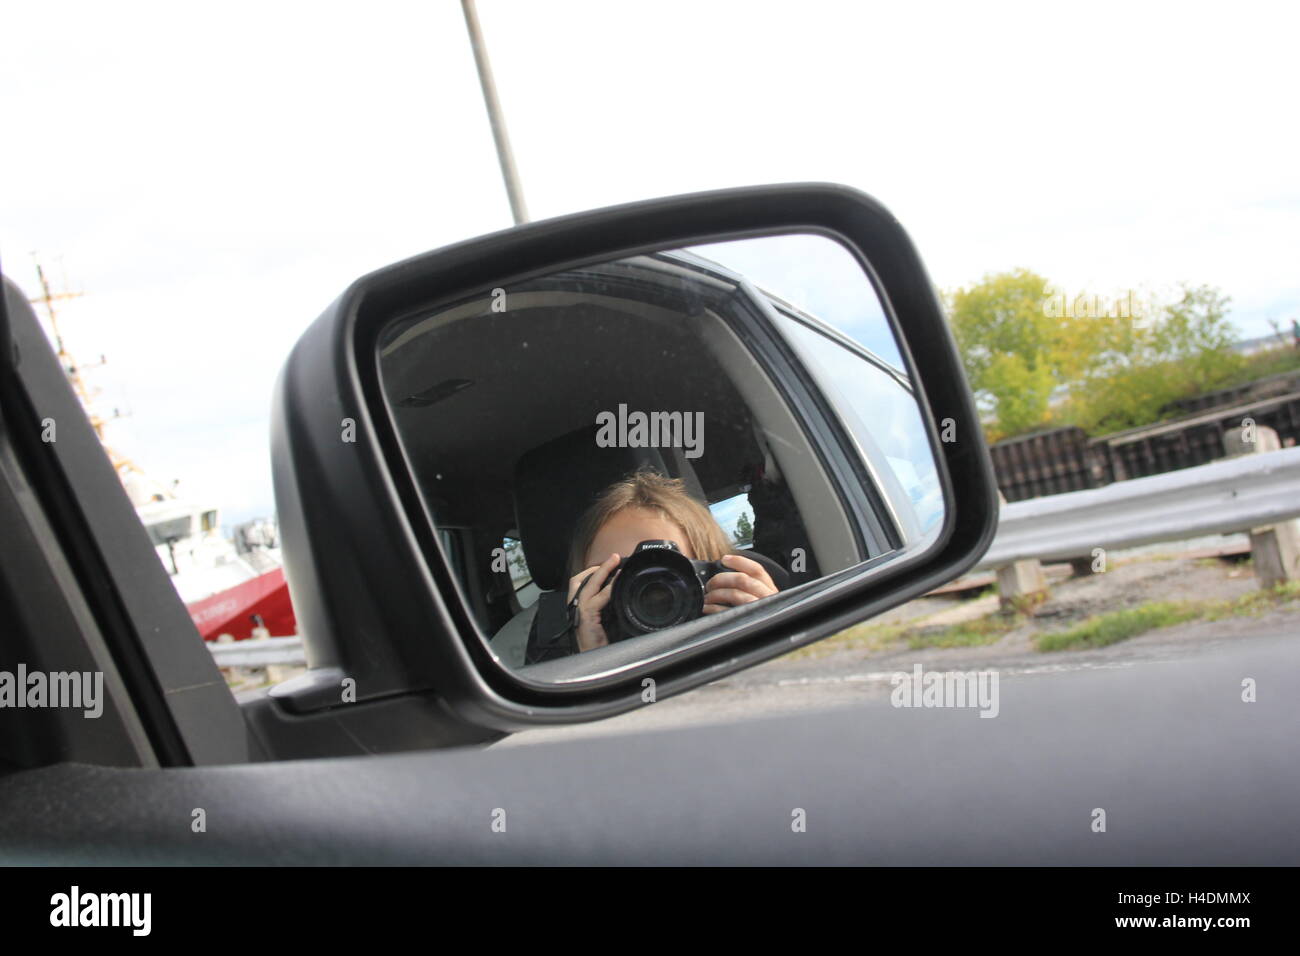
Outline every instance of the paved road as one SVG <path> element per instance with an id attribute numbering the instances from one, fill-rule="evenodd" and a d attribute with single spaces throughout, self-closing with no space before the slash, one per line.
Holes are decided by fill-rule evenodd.
<path id="1" fill-rule="evenodd" d="M 921 664 L 924 671 L 960 671 L 997 670 L 1000 681 L 1042 680 L 1077 671 L 1155 667 L 1210 653 L 1232 655 L 1234 648 L 1249 648 L 1271 639 L 1288 636 L 1300 641 L 1300 611 L 1296 609 L 1255 618 L 1242 617 L 1213 622 L 1195 622 L 1153 632 L 1100 649 L 1043 654 L 1024 644 L 949 649 L 895 650 L 874 654 L 846 651 L 813 658 L 776 660 L 693 691 L 609 720 L 563 728 L 547 728 L 516 734 L 494 747 L 525 746 L 546 741 L 581 739 L 653 730 L 728 723 L 776 715 L 874 703 L 889 706 L 893 675 Z"/>

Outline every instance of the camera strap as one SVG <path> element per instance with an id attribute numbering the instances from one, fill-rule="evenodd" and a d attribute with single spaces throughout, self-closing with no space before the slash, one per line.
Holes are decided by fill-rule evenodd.
<path id="1" fill-rule="evenodd" d="M 579 613 L 578 603 L 586 584 L 595 572 L 591 573 L 580 582 L 578 587 L 575 591 L 573 598 L 566 604 L 566 616 L 567 622 L 566 629 L 572 632 L 576 647 L 576 636 L 579 624 L 578 617 Z"/>

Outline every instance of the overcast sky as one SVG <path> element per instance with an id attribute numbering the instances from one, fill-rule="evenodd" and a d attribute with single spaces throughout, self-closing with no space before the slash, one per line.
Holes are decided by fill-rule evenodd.
<path id="1" fill-rule="evenodd" d="M 1170 288 L 1181 280 L 1214 284 L 1232 297 L 1233 317 L 1245 336 L 1300 315 L 1300 139 L 1295 4 L 928 4 L 479 0 L 480 13 L 531 214 L 537 219 L 630 200 L 733 185 L 820 179 L 854 185 L 886 203 L 913 236 L 936 282 L 947 289 L 1017 265 L 1038 270 L 1067 292 Z M 149 471 L 223 507 L 227 522 L 273 510 L 267 443 L 270 388 L 287 351 L 306 325 L 356 276 L 400 258 L 511 224 L 457 0 L 349 3 L 5 3 L 0 109 L 5 141 L 0 156 L 0 265 L 34 296 L 33 250 L 56 276 L 87 294 L 64 308 L 65 333 L 83 358 L 107 353 L 110 365 L 92 373 L 110 403 L 131 411 L 113 438 Z"/>

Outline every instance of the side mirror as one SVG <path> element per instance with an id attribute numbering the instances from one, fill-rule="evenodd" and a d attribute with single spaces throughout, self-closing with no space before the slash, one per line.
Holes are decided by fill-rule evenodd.
<path id="1" fill-rule="evenodd" d="M 737 189 L 634 204 L 518 227 L 401 262 L 356 281 L 301 337 L 277 383 L 273 425 L 275 483 L 288 581 L 308 652 L 309 673 L 272 691 L 278 704 L 300 715 L 338 705 L 340 683 L 351 680 L 356 704 L 418 696 L 452 720 L 493 732 L 607 717 L 694 687 L 824 637 L 936 587 L 970 568 L 988 546 L 997 523 L 997 494 L 977 414 L 937 297 L 907 236 L 886 209 L 859 192 L 830 184 Z"/>

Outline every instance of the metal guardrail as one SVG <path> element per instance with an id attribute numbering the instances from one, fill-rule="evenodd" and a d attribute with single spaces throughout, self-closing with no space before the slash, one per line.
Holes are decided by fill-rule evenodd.
<path id="1" fill-rule="evenodd" d="M 1104 487 L 1027 500 L 1003 506 L 995 540 L 976 568 L 984 570 L 1003 567 L 1019 560 L 1062 561 L 1090 556 L 1094 548 L 1116 549 L 1214 534 L 1242 532 L 1300 517 L 1300 451 L 1299 447 L 1242 456 L 1163 474 L 1117 482 Z"/>
<path id="2" fill-rule="evenodd" d="M 300 636 L 251 639 L 228 643 L 209 643 L 208 646 L 218 667 L 262 667 L 270 665 L 290 665 L 305 666 L 306 662 L 304 645 Z"/>
<path id="3" fill-rule="evenodd" d="M 1173 472 L 1119 482 L 1104 487 L 1031 499 L 1002 506 L 996 539 L 975 570 L 996 569 L 1020 560 L 1062 561 L 1090 556 L 1094 548 L 1116 549 L 1214 534 L 1240 532 L 1300 517 L 1300 451 L 1299 447 L 1229 459 Z M 261 667 L 269 665 L 306 665 L 302 637 L 292 636 L 208 645 L 219 667 Z"/>

